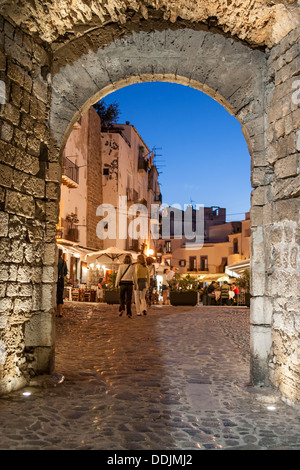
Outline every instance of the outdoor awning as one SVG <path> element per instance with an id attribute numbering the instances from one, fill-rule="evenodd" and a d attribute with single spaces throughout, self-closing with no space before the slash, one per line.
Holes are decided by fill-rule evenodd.
<path id="1" fill-rule="evenodd" d="M 83 257 L 90 253 L 90 250 L 80 246 L 76 243 L 63 239 L 58 239 L 57 242 L 57 246 L 61 248 L 63 250 L 70 253 L 75 256 L 78 257 Z"/>
<path id="2" fill-rule="evenodd" d="M 200 282 L 211 282 L 215 281 L 222 282 L 226 280 L 228 281 L 230 276 L 228 274 L 224 273 L 203 274 L 199 273 L 195 274 L 191 273 L 187 273 L 192 277 L 193 277 L 197 278 Z"/>
<path id="3" fill-rule="evenodd" d="M 227 274 L 232 277 L 240 277 L 245 270 L 250 270 L 250 259 L 246 259 L 237 263 L 227 266 L 225 270 L 226 274 Z"/>
<path id="4" fill-rule="evenodd" d="M 125 255 L 130 255 L 134 258 L 136 258 L 137 253 L 136 253 L 129 251 L 120 249 L 116 247 L 109 247 L 109 248 L 102 250 L 91 252 L 87 254 L 87 258 L 86 258 L 88 262 L 95 262 L 100 260 L 101 259 L 105 259 L 110 261 L 111 262 L 115 262 L 119 261 L 123 259 Z"/>

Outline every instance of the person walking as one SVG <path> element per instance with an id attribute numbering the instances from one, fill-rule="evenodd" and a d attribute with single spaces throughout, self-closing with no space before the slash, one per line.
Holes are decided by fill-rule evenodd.
<path id="1" fill-rule="evenodd" d="M 147 267 L 144 255 L 138 255 L 137 259 L 137 263 L 135 267 L 135 297 L 136 311 L 138 316 L 139 316 L 143 313 L 145 316 L 147 313 L 146 298 L 146 294 L 148 287 L 149 289 L 150 281 L 149 271 Z"/>
<path id="2" fill-rule="evenodd" d="M 115 285 L 116 288 L 120 287 L 120 299 L 119 316 L 122 316 L 125 310 L 126 305 L 126 311 L 128 318 L 132 318 L 132 313 L 131 309 L 133 289 L 135 278 L 135 270 L 132 264 L 132 259 L 130 255 L 126 255 L 123 264 L 120 265 L 118 271 L 116 278 Z"/>
<path id="3" fill-rule="evenodd" d="M 168 287 L 169 285 L 167 277 L 168 278 L 169 269 L 167 268 L 165 268 L 163 272 L 162 279 L 162 289 L 163 301 L 163 305 L 166 305 L 167 301 L 168 293 Z"/>
<path id="4" fill-rule="evenodd" d="M 63 258 L 63 254 L 62 250 L 59 249 L 59 254 L 57 270 L 58 274 L 57 282 L 56 309 L 56 317 L 62 317 L 62 308 L 64 301 L 63 302 L 64 286 L 64 279 L 65 277 L 68 273 L 67 265 L 64 259 Z"/>
<path id="5" fill-rule="evenodd" d="M 148 291 L 147 289 L 146 299 L 148 307 L 152 307 L 151 306 L 153 299 L 153 291 L 156 287 L 156 274 L 155 270 L 154 259 L 151 257 L 147 257 L 146 262 L 149 271 L 150 283 Z"/>

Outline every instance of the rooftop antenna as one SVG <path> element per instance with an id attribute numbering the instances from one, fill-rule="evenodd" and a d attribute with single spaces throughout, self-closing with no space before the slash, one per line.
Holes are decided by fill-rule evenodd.
<path id="1" fill-rule="evenodd" d="M 190 204 L 194 210 L 195 208 L 193 204 L 194 203 L 196 202 L 193 200 L 192 199 L 190 196 Z"/>
<path id="2" fill-rule="evenodd" d="M 161 168 L 166 166 L 166 165 L 160 163 L 165 163 L 165 160 L 157 160 L 157 156 L 158 157 L 162 156 L 162 154 L 158 154 L 157 151 L 162 149 L 163 148 L 154 146 L 152 150 L 153 156 L 154 164 L 156 167 L 160 175 L 162 173 Z"/>

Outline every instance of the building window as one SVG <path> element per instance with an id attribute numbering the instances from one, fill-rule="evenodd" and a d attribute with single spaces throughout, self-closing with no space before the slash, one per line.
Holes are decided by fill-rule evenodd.
<path id="1" fill-rule="evenodd" d="M 200 271 L 208 271 L 208 257 L 206 256 L 201 256 L 200 259 Z"/>
<path id="2" fill-rule="evenodd" d="M 109 168 L 103 168 L 103 175 L 109 176 Z"/>
<path id="3" fill-rule="evenodd" d="M 171 245 L 171 241 L 166 241 L 165 244 L 166 253 L 171 253 L 172 251 Z"/>
<path id="4" fill-rule="evenodd" d="M 233 253 L 235 254 L 239 253 L 238 243 L 238 239 L 235 238 L 233 241 Z"/>
<path id="5" fill-rule="evenodd" d="M 221 272 L 225 272 L 225 269 L 228 263 L 227 257 L 223 257 L 225 258 L 222 258 L 221 264 L 222 270 Z"/>
<path id="6" fill-rule="evenodd" d="M 180 261 L 179 259 L 179 266 L 181 267 L 185 267 L 186 265 L 186 260 L 185 259 L 181 259 Z"/>
<path id="7" fill-rule="evenodd" d="M 189 270 L 192 271 L 196 271 L 197 269 L 197 260 L 196 256 L 193 256 L 189 257 Z"/>

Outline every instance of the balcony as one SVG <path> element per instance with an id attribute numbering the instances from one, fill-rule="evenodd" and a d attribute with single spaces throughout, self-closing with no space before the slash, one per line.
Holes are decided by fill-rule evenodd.
<path id="1" fill-rule="evenodd" d="M 127 245 L 126 249 L 129 250 L 136 251 L 134 252 L 139 252 L 139 240 L 137 239 L 131 239 L 131 238 L 127 240 Z"/>
<path id="2" fill-rule="evenodd" d="M 60 221 L 56 228 L 56 238 L 59 239 L 63 239 L 74 242 L 79 242 L 79 229 L 76 227 L 70 227 L 70 224 L 64 218 L 60 218 Z"/>
<path id="3" fill-rule="evenodd" d="M 63 160 L 62 175 L 62 183 L 70 188 L 78 188 L 79 184 L 79 167 L 66 157 L 65 156 Z"/>
<path id="4" fill-rule="evenodd" d="M 124 130 L 124 128 L 112 127 L 103 127 L 102 130 L 103 133 L 114 134 L 119 134 L 129 147 L 131 147 L 131 144 L 129 140 L 122 131 Z"/>
<path id="5" fill-rule="evenodd" d="M 148 162 L 145 158 L 141 157 L 139 157 L 138 162 L 138 171 L 143 171 L 147 172 L 148 168 Z"/>
<path id="6" fill-rule="evenodd" d="M 161 192 L 160 194 L 155 193 L 154 198 L 154 202 L 157 202 L 162 203 L 162 196 Z"/>
<path id="7" fill-rule="evenodd" d="M 188 272 L 197 273 L 205 273 L 209 272 L 209 269 L 207 267 L 205 268 L 200 269 L 202 268 L 190 267 L 188 267 L 187 270 Z"/>

